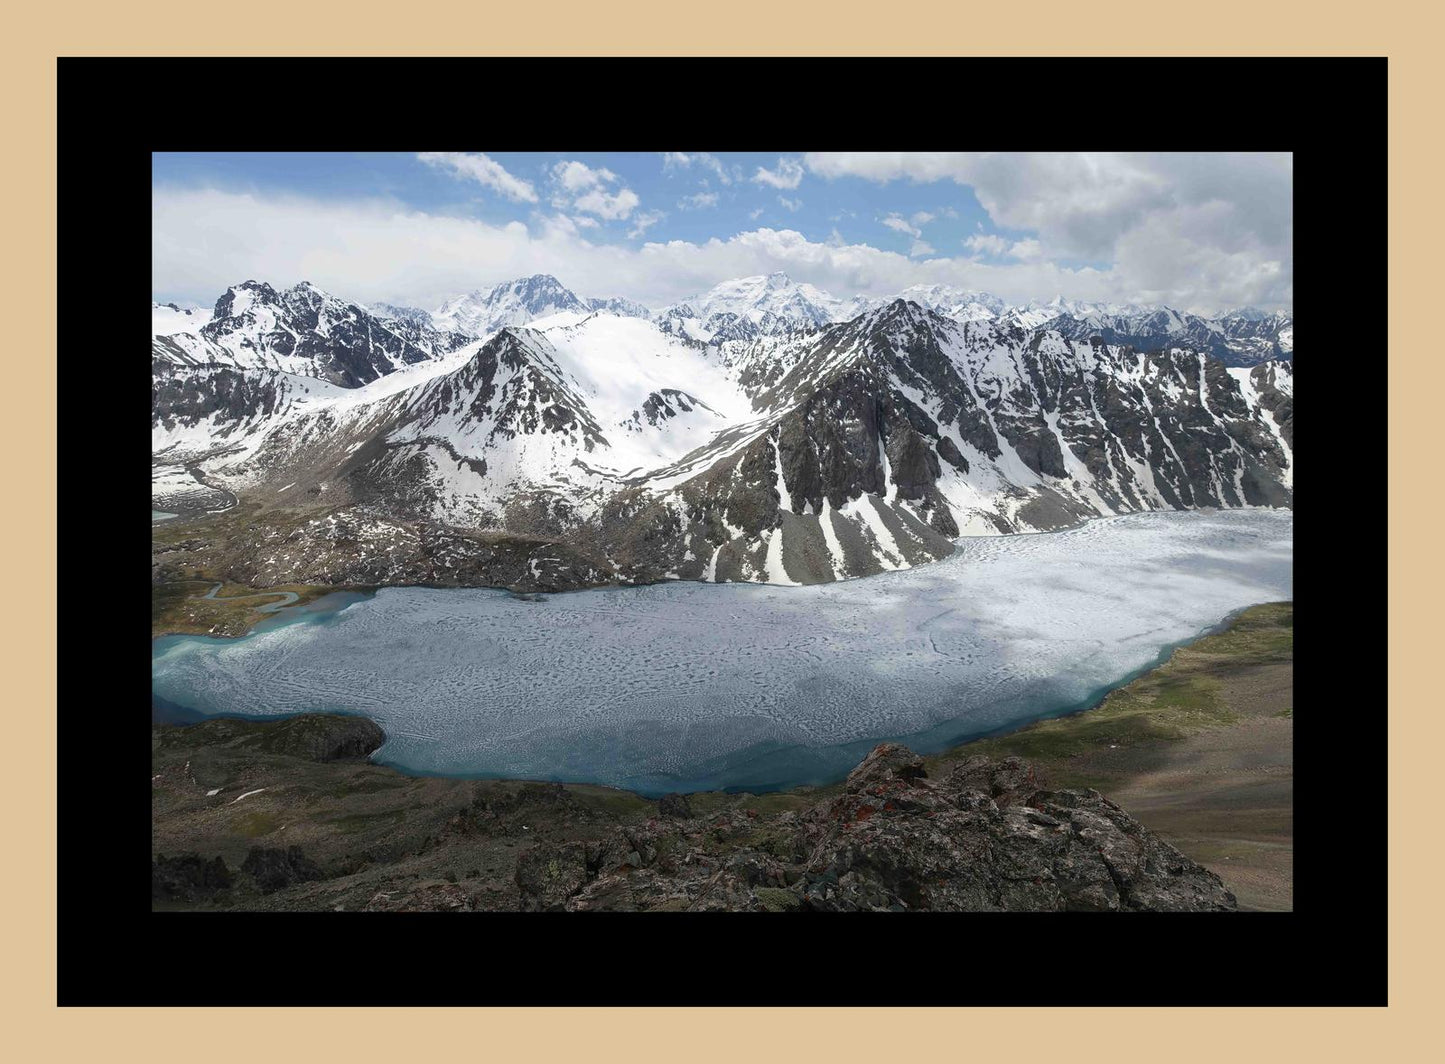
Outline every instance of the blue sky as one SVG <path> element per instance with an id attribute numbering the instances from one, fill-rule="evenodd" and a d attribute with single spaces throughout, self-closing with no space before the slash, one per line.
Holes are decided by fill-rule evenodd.
<path id="1" fill-rule="evenodd" d="M 655 305 L 683 298 L 729 277 L 780 269 L 841 296 L 890 293 L 914 283 L 952 283 L 1021 301 L 1054 297 L 1159 302 L 1201 311 L 1248 303 L 1288 309 L 1290 297 L 1289 156 L 922 153 L 416 153 L 158 154 L 153 157 L 153 290 L 158 299 L 208 303 L 227 285 L 251 276 L 285 285 L 306 278 L 351 299 L 404 301 L 430 307 L 450 295 L 532 272 L 552 272 L 583 295 L 625 295 Z"/>

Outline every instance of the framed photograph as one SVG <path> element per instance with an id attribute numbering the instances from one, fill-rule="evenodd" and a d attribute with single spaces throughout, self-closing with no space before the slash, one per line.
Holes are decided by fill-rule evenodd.
<path id="1" fill-rule="evenodd" d="M 60 63 L 61 407 L 89 427 L 60 435 L 61 468 L 86 468 L 86 489 L 62 494 L 61 544 L 102 564 L 61 570 L 62 600 L 130 603 L 141 578 L 139 526 L 93 523 L 133 505 L 142 451 L 144 286 L 151 298 L 151 723 L 139 719 L 141 632 L 127 604 L 100 627 L 79 610 L 61 615 L 60 992 L 66 1004 L 1381 1004 L 1385 934 L 1383 525 L 1361 486 L 1383 484 L 1383 408 L 1359 393 L 1385 376 L 1385 62 L 1381 60 L 64 60 Z M 116 957 L 174 949 L 253 959 L 264 978 L 117 979 Z M 1340 237 L 1340 130 L 1349 130 L 1351 275 L 1326 277 L 1322 249 Z M 1307 352 L 1305 438 L 1293 434 L 1295 317 Z M 109 888 L 104 907 L 86 901 L 99 868 Z M 100 638 L 114 669 L 81 661 Z M 1306 599 L 1296 670 L 1295 594 Z"/>

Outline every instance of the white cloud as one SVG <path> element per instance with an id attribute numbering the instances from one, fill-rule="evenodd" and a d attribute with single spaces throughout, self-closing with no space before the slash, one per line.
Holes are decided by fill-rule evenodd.
<path id="1" fill-rule="evenodd" d="M 777 197 L 780 205 L 790 211 L 795 212 L 801 208 L 804 203 L 799 199 L 791 199 L 780 195 Z"/>
<path id="2" fill-rule="evenodd" d="M 428 165 L 448 172 L 454 177 L 473 180 L 502 194 L 513 201 L 524 202 L 537 202 L 538 197 L 532 184 L 513 175 L 493 159 L 482 153 L 446 152 L 420 152 L 416 158 Z"/>
<path id="3" fill-rule="evenodd" d="M 764 207 L 758 207 L 749 213 L 749 219 L 756 221 L 764 212 Z"/>
<path id="4" fill-rule="evenodd" d="M 152 294 L 162 298 L 211 303 L 229 286 L 250 277 L 285 286 L 307 279 L 343 297 L 363 302 L 381 300 L 430 307 L 453 295 L 512 278 L 546 271 L 583 295 L 616 292 L 656 307 L 694 294 L 728 278 L 782 271 L 846 298 L 856 294 L 885 297 L 914 284 L 949 283 L 1019 301 L 1060 293 L 1070 299 L 1168 302 L 1183 309 L 1261 302 L 1257 292 L 1288 289 L 1287 281 L 1251 261 L 1247 246 L 1234 256 L 1198 253 L 1197 234 L 1214 226 L 1225 207 L 1199 210 L 1177 236 L 1141 229 L 1124 249 L 1130 263 L 1146 262 L 1156 283 L 1142 287 L 1121 269 L 1065 269 L 1048 260 L 986 263 L 964 258 L 915 258 L 834 237 L 821 244 L 793 230 L 761 228 L 703 242 L 591 243 L 572 220 L 535 217 L 532 223 L 499 224 L 414 210 L 391 200 L 336 200 L 162 187 L 152 189 Z M 636 237 L 655 221 L 658 212 L 634 211 L 631 223 Z"/>
<path id="5" fill-rule="evenodd" d="M 934 254 L 937 250 L 922 239 L 915 239 L 910 247 L 909 254 L 910 257 L 919 257 Z"/>
<path id="6" fill-rule="evenodd" d="M 894 230 L 917 238 L 921 236 L 921 230 L 897 213 L 893 212 L 880 220 L 883 225 Z"/>
<path id="7" fill-rule="evenodd" d="M 788 190 L 796 189 L 804 176 L 804 167 L 801 161 L 796 159 L 779 158 L 776 168 L 771 171 L 760 166 L 753 178 L 754 182 L 768 185 L 774 188 Z"/>
<path id="8" fill-rule="evenodd" d="M 595 188 L 576 199 L 572 205 L 574 209 L 594 214 L 603 219 L 611 221 L 626 219 L 640 203 L 639 197 L 628 188 L 624 188 L 615 193 L 611 193 L 601 188 Z"/>
<path id="9" fill-rule="evenodd" d="M 921 227 L 935 220 L 936 214 L 925 211 L 918 211 L 911 216 L 910 221 L 916 226 Z"/>
<path id="10" fill-rule="evenodd" d="M 572 222 L 579 227 L 584 228 L 596 228 L 600 224 L 597 219 L 581 215 L 571 217 Z"/>
<path id="11" fill-rule="evenodd" d="M 596 187 L 600 184 L 616 182 L 617 178 L 616 174 L 604 168 L 592 168 L 579 161 L 573 160 L 556 163 L 553 168 L 554 180 L 564 189 L 569 192 L 579 192 Z"/>
<path id="12" fill-rule="evenodd" d="M 1288 305 L 1292 299 L 1292 155 L 1288 153 L 809 153 L 804 160 L 809 171 L 828 180 L 852 176 L 876 182 L 903 180 L 922 183 L 948 180 L 971 188 L 996 225 L 1032 234 L 1009 249 L 1016 258 L 1109 263 L 1122 291 L 1166 293 L 1180 305 L 1229 303 L 1241 300 L 1265 306 Z"/>
<path id="13" fill-rule="evenodd" d="M 551 171 L 554 188 L 552 203 L 556 208 L 588 213 L 607 221 L 626 220 L 640 203 L 639 197 L 629 188 L 623 187 L 613 192 L 609 187 L 619 181 L 617 174 L 605 168 L 593 168 L 575 159 L 555 163 Z"/>
<path id="14" fill-rule="evenodd" d="M 1007 253 L 1009 257 L 1020 260 L 1031 261 L 1041 259 L 1043 255 L 1043 250 L 1039 241 L 1034 239 L 1024 239 L 1011 244 Z"/>
<path id="15" fill-rule="evenodd" d="M 633 226 L 627 231 L 627 236 L 634 239 L 642 236 L 646 230 L 664 218 L 666 213 L 660 211 L 651 211 L 647 212 L 640 212 L 633 220 Z"/>
<path id="16" fill-rule="evenodd" d="M 985 254 L 995 256 L 1002 256 L 1007 252 L 1010 246 L 1010 241 L 996 234 L 986 234 L 976 233 L 963 240 L 963 245 L 976 254 Z"/>
<path id="17" fill-rule="evenodd" d="M 722 184 L 728 185 L 739 179 L 740 175 L 736 167 L 730 169 L 721 159 L 709 153 L 666 152 L 664 156 L 664 171 L 680 168 L 690 168 L 695 165 L 701 169 L 706 169 L 715 174 Z"/>
<path id="18" fill-rule="evenodd" d="M 715 192 L 700 192 L 679 200 L 678 205 L 680 209 L 697 209 L 713 207 L 718 203 L 719 195 Z"/>

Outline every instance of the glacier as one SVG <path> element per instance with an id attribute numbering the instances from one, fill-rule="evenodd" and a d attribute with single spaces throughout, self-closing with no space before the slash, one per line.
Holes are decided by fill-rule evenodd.
<path id="1" fill-rule="evenodd" d="M 926 753 L 970 737 L 1085 707 L 1105 692 L 1246 605 L 1292 598 L 1292 512 L 1245 509 L 1142 513 L 1100 519 L 1060 532 L 961 538 L 953 555 L 932 565 L 804 587 L 683 582 L 576 592 L 530 601 L 498 590 L 386 588 L 369 597 L 338 596 L 344 607 L 287 611 L 236 641 L 175 635 L 153 641 L 153 693 L 157 703 L 208 714 L 247 716 L 332 711 L 366 714 L 388 733 L 377 760 L 411 773 L 592 782 L 653 794 L 720 788 L 760 790 L 836 780 L 876 741 L 897 738 Z"/>

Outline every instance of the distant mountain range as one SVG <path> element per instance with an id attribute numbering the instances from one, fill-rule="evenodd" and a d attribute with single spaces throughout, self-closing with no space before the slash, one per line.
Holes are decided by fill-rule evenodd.
<path id="1" fill-rule="evenodd" d="M 153 305 L 153 508 L 190 515 L 234 500 L 247 522 L 216 532 L 209 564 L 243 583 L 488 584 L 535 590 L 673 578 L 808 583 L 858 576 L 946 557 L 956 536 L 1058 528 L 1100 514 L 1210 506 L 1292 504 L 1292 330 L 1289 318 L 1245 309 L 1212 321 L 1157 308 L 1052 302 L 1012 308 L 993 296 L 940 286 L 917 287 L 889 301 L 841 300 L 776 273 L 732 281 L 655 311 L 625 299 L 583 299 L 549 276 L 529 277 L 450 300 L 435 311 L 342 300 L 305 283 L 281 290 L 250 280 L 223 293 L 211 312 Z"/>

